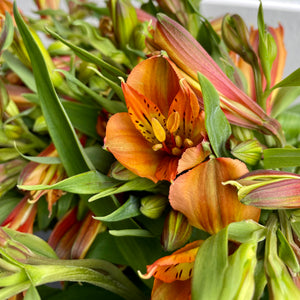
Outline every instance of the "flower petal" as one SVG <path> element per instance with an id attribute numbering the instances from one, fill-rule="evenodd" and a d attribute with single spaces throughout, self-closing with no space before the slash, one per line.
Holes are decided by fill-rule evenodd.
<path id="1" fill-rule="evenodd" d="M 158 279 L 155 279 L 154 284 L 152 290 L 151 299 L 154 300 L 187 300 L 191 299 L 191 280 L 179 281 L 175 281 L 170 283 L 166 283 Z"/>
<path id="2" fill-rule="evenodd" d="M 175 70 L 175 66 L 169 62 L 169 60 L 162 56 L 154 56 L 138 64 L 131 72 L 126 83 L 133 88 L 139 93 L 143 95 L 157 105 L 163 114 L 167 115 L 169 108 L 171 103 L 178 91 L 179 87 L 179 77 Z"/>
<path id="3" fill-rule="evenodd" d="M 188 244 L 182 248 L 176 251 L 172 254 L 161 258 L 156 261 L 151 265 L 147 267 L 147 273 L 144 275 L 140 275 L 142 278 L 147 279 L 151 278 L 152 276 L 165 282 L 172 282 L 178 280 L 185 280 L 190 279 L 192 275 L 195 258 L 198 250 L 203 241 L 202 240 L 198 240 Z"/>
<path id="4" fill-rule="evenodd" d="M 240 221 L 246 219 L 253 219 L 257 222 L 261 211 L 253 207 L 244 205 L 239 202 L 235 188 L 228 188 L 221 183 L 231 178 L 237 178 L 248 172 L 246 165 L 238 160 L 234 160 L 230 158 L 216 158 L 203 163 L 177 178 L 174 182 L 170 189 L 170 203 L 173 208 L 183 213 L 189 220 L 192 225 L 213 234 L 225 227 L 230 223 Z"/>
<path id="5" fill-rule="evenodd" d="M 148 178 L 156 182 L 159 180 L 156 175 L 157 168 L 163 157 L 163 153 L 158 151 L 157 152 L 153 151 L 152 146 L 136 129 L 127 113 L 119 113 L 112 116 L 107 123 L 105 142 L 105 146 L 115 157 L 121 164 L 139 176 Z"/>

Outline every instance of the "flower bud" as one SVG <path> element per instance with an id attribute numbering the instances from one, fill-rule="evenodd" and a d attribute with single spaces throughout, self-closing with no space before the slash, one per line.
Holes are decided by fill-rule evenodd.
<path id="1" fill-rule="evenodd" d="M 144 50 L 146 46 L 145 44 L 146 36 L 148 36 L 149 35 L 147 27 L 148 27 L 147 23 L 140 23 L 134 28 L 131 41 L 133 48 L 140 50 Z"/>
<path id="2" fill-rule="evenodd" d="M 240 143 L 234 146 L 231 151 L 232 155 L 241 160 L 247 164 L 251 165 L 255 165 L 260 160 L 262 153 L 262 147 L 258 141 L 256 140 L 249 140 Z"/>
<path id="3" fill-rule="evenodd" d="M 118 180 L 123 180 L 128 181 L 126 180 L 131 180 L 137 177 L 138 176 L 126 168 L 120 163 L 117 161 L 112 164 L 110 172 L 110 176 Z"/>
<path id="4" fill-rule="evenodd" d="M 142 214 L 152 219 L 154 219 L 159 218 L 162 214 L 168 203 L 168 198 L 162 195 L 148 195 L 150 196 L 143 197 L 141 200 L 141 205 L 140 210 Z"/>
<path id="5" fill-rule="evenodd" d="M 110 3 L 111 14 L 116 41 L 121 49 L 126 49 L 126 47 L 129 43 L 132 33 L 135 27 L 138 23 L 137 16 L 134 6 L 130 2 L 126 0 L 111 0 Z"/>
<path id="6" fill-rule="evenodd" d="M 254 138 L 254 135 L 253 131 L 247 128 L 242 127 L 238 126 L 232 125 L 232 133 L 236 139 L 238 139 L 240 141 L 246 141 Z"/>
<path id="7" fill-rule="evenodd" d="M 6 124 L 3 129 L 7 137 L 12 140 L 18 139 L 22 136 L 23 130 L 20 126 L 11 124 Z"/>
<path id="8" fill-rule="evenodd" d="M 94 64 L 84 61 L 82 61 L 79 66 L 78 71 L 78 79 L 83 82 L 86 83 L 87 83 L 91 76 L 92 76 L 96 73 L 89 67 L 97 68 L 96 67 Z"/>
<path id="9" fill-rule="evenodd" d="M 189 223 L 187 218 L 179 212 L 174 210 L 171 210 L 165 220 L 164 226 L 161 238 L 161 242 L 163 247 L 165 251 L 172 251 L 181 247 L 188 241 L 192 233 L 192 227 Z"/>
<path id="10" fill-rule="evenodd" d="M 266 209 L 273 209 L 296 208 L 300 208 L 300 175 L 281 171 L 265 170 L 256 170 L 248 173 L 236 180 L 232 180 L 222 183 L 225 184 L 230 184 L 235 186 L 238 190 L 238 198 L 242 203 L 253 206 Z"/>
<path id="11" fill-rule="evenodd" d="M 33 127 L 33 131 L 37 133 L 46 133 L 48 130 L 47 124 L 43 115 L 39 116 L 35 121 Z"/>
<path id="12" fill-rule="evenodd" d="M 223 18 L 222 29 L 222 33 L 223 39 L 229 49 L 235 52 L 241 56 L 244 60 L 250 64 L 253 64 L 254 61 L 257 60 L 256 55 L 249 42 L 249 34 L 247 26 L 243 20 L 240 16 L 235 14 L 231 16 L 228 14 Z"/>

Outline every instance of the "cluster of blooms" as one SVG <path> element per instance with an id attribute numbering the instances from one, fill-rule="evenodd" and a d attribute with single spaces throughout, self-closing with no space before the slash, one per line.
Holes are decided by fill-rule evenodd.
<path id="1" fill-rule="evenodd" d="M 300 299 L 300 180 L 299 163 L 300 105 L 290 106 L 299 95 L 300 69 L 283 79 L 286 51 L 284 45 L 284 31 L 281 25 L 276 28 L 265 26 L 261 3 L 258 12 L 258 29 L 248 29 L 240 15 L 226 15 L 210 22 L 198 12 L 199 1 L 161 1 L 143 3 L 140 8 L 134 7 L 129 0 L 110 0 L 104 8 L 85 0 L 67 1 L 68 13 L 61 10 L 59 0 L 36 0 L 38 19 L 29 19 L 9 0 L 1 0 L 0 5 L 0 229 L 0 299 L 40 299 L 39 293 L 70 297 L 74 293 L 102 295 L 106 299 L 114 299 L 115 293 L 125 299 L 275 299 Z M 43 284 L 57 281 L 87 282 L 77 290 L 77 284 L 64 284 L 62 289 L 43 288 Z M 42 33 L 50 46 L 45 47 L 38 33 Z M 46 242 L 36 236 L 49 233 Z M 96 26 L 90 18 L 97 20 Z"/>

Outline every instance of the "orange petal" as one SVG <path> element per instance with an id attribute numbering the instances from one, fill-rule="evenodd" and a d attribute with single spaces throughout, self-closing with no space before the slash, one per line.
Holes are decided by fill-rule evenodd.
<path id="1" fill-rule="evenodd" d="M 157 171 L 156 171 L 155 175 L 158 180 L 165 180 L 170 181 L 174 180 L 177 174 L 177 172 L 178 162 L 179 158 L 174 156 L 165 155 L 161 160 L 157 167 Z"/>
<path id="2" fill-rule="evenodd" d="M 131 72 L 128 78 L 126 83 L 142 95 L 143 95 L 151 101 L 158 106 L 162 113 L 166 116 L 168 112 L 171 103 L 177 93 L 179 86 L 179 78 L 175 68 L 165 57 L 159 56 L 154 56 L 138 64 Z"/>
<path id="3" fill-rule="evenodd" d="M 246 219 L 253 219 L 257 222 L 260 215 L 260 210 L 254 207 L 244 205 L 238 200 L 236 188 L 228 188 L 221 183 L 230 179 L 238 178 L 248 172 L 246 165 L 238 160 L 234 160 L 230 158 L 219 158 L 212 159 L 199 165 L 186 173 L 178 177 L 170 189 L 170 203 L 173 208 L 183 213 L 189 220 L 192 225 L 213 234 L 225 227 L 230 223 L 240 221 Z"/>
<path id="4" fill-rule="evenodd" d="M 156 175 L 157 168 L 163 157 L 163 153 L 158 151 L 157 152 L 153 151 L 152 146 L 136 129 L 127 113 L 119 113 L 112 116 L 107 123 L 105 142 L 105 146 L 115 157 L 121 164 L 139 176 L 148 178 L 156 182 L 159 180 Z"/>
<path id="5" fill-rule="evenodd" d="M 140 275 L 142 278 L 147 279 L 151 278 L 152 276 L 165 282 L 172 282 L 178 280 L 183 281 L 189 279 L 192 275 L 195 258 L 198 250 L 203 241 L 199 240 L 188 244 L 182 248 L 176 251 L 172 254 L 161 258 L 156 261 L 151 265 L 147 267 L 147 273 L 144 275 Z"/>
<path id="6" fill-rule="evenodd" d="M 80 229 L 78 233 L 75 241 L 72 247 L 71 254 L 71 259 L 80 259 L 84 258 L 91 245 L 95 239 L 97 235 L 102 224 L 100 221 L 94 219 L 93 217 L 93 213 L 89 212 L 84 219 L 81 225 Z"/>
<path id="7" fill-rule="evenodd" d="M 186 149 L 178 163 L 178 173 L 180 173 L 196 166 L 203 162 L 205 159 L 210 153 L 208 150 L 204 150 L 201 143 L 196 146 L 197 147 L 193 147 Z"/>
<path id="8" fill-rule="evenodd" d="M 153 287 L 151 296 L 151 300 L 187 300 L 191 299 L 191 280 L 179 281 L 175 281 L 170 283 L 166 283 L 158 279 L 155 279 Z"/>

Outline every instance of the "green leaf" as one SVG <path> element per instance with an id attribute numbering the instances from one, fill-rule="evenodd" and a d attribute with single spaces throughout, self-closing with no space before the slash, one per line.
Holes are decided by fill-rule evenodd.
<path id="1" fill-rule="evenodd" d="M 143 237 L 153 237 L 153 234 L 147 230 L 141 229 L 124 229 L 120 230 L 109 230 L 109 233 L 112 235 L 120 237 L 122 236 L 126 236 Z"/>
<path id="2" fill-rule="evenodd" d="M 280 123 L 285 134 L 286 140 L 291 144 L 295 144 L 299 141 L 300 133 L 300 129 L 299 125 L 300 121 L 300 114 L 297 110 L 298 106 L 292 108 L 295 110 L 290 110 L 290 109 L 280 114 L 277 118 L 277 119 Z"/>
<path id="3" fill-rule="evenodd" d="M 59 40 L 69 47 L 74 51 L 76 55 L 85 61 L 91 62 L 100 67 L 117 76 L 126 77 L 126 74 L 121 71 L 115 67 L 109 64 L 103 60 L 90 53 L 82 48 L 78 47 L 70 42 L 64 39 L 59 35 L 54 32 L 50 29 L 46 27 L 46 31 L 53 37 L 58 40 Z"/>
<path id="4" fill-rule="evenodd" d="M 264 168 L 266 169 L 273 168 L 271 169 L 278 168 L 300 166 L 300 149 L 284 148 L 269 148 L 271 149 L 266 149 L 263 151 L 264 161 Z"/>
<path id="5" fill-rule="evenodd" d="M 74 76 L 68 72 L 67 72 L 63 70 L 59 70 L 59 72 L 63 73 L 66 78 L 71 82 L 75 84 L 87 94 L 92 97 L 95 101 L 109 112 L 112 113 L 122 112 L 127 111 L 125 104 L 119 101 L 115 101 L 109 100 L 103 97 L 94 91 L 84 84 Z"/>
<path id="6" fill-rule="evenodd" d="M 1 32 L 0 39 L 0 52 L 10 47 L 11 43 L 13 42 L 14 32 L 14 26 L 12 18 L 10 14 L 9 14 L 7 10 L 5 13 L 5 20 L 4 25 Z"/>
<path id="7" fill-rule="evenodd" d="M 300 87 L 283 87 L 285 88 L 280 88 L 273 101 L 271 113 L 271 117 L 275 118 L 276 117 L 281 113 L 288 108 L 288 106 L 294 102 L 300 94 Z"/>
<path id="8" fill-rule="evenodd" d="M 152 181 L 148 179 L 139 177 L 136 178 L 125 183 L 121 185 L 112 187 L 109 187 L 98 194 L 93 196 L 89 199 L 89 202 L 95 201 L 95 200 L 115 194 L 116 194 L 129 191 L 140 191 L 151 190 L 155 188 L 156 184 Z"/>
<path id="9" fill-rule="evenodd" d="M 112 178 L 102 174 L 96 171 L 90 171 L 88 172 L 82 173 L 68 178 L 52 185 L 19 185 L 18 188 L 26 190 L 36 190 L 59 189 L 68 192 L 80 194 L 91 194 L 98 193 L 102 191 L 120 184 L 120 182 Z"/>
<path id="10" fill-rule="evenodd" d="M 300 68 L 297 69 L 281 81 L 272 87 L 271 90 L 273 90 L 280 87 L 287 87 L 296 86 L 300 86 Z"/>
<path id="11" fill-rule="evenodd" d="M 205 76 L 198 72 L 198 78 L 201 88 L 203 97 L 205 114 L 205 125 L 208 135 L 210 143 L 215 154 L 218 157 L 226 156 L 225 145 L 231 133 L 230 125 L 223 112 L 220 107 L 219 95 L 218 94 L 214 87 L 210 82 Z"/>
<path id="12" fill-rule="evenodd" d="M 69 101 L 62 100 L 62 104 L 72 124 L 75 128 L 79 130 L 83 133 L 89 136 L 94 138 L 99 139 L 99 135 L 97 134 L 96 127 L 97 119 L 98 115 L 97 110 L 95 107 L 88 105 L 80 103 Z"/>
<path id="13" fill-rule="evenodd" d="M 50 135 L 66 171 L 69 176 L 93 169 L 93 167 L 83 150 L 83 149 L 66 113 L 56 93 L 50 78 L 44 58 L 38 46 L 26 25 L 22 19 L 15 2 L 14 5 L 14 14 L 17 26 L 22 37 L 27 50 L 29 54 L 32 65 L 33 71 L 38 93 L 40 99 L 42 111 L 46 121 Z"/>
<path id="14" fill-rule="evenodd" d="M 110 214 L 106 216 L 98 217 L 94 217 L 95 219 L 106 222 L 114 222 L 119 221 L 133 217 L 137 216 L 141 214 L 139 207 L 140 207 L 139 200 L 137 197 L 131 195 L 127 201 L 120 207 Z"/>
<path id="15" fill-rule="evenodd" d="M 199 249 L 195 260 L 193 277 L 192 278 L 192 299 L 202 300 L 219 300 L 222 292 L 224 278 L 226 269 L 228 265 L 228 235 L 227 228 L 224 228 L 216 234 L 206 239 Z"/>
<path id="16" fill-rule="evenodd" d="M 27 87 L 34 92 L 38 91 L 37 90 L 36 83 L 33 75 L 30 69 L 25 66 L 17 57 L 12 54 L 7 50 L 3 52 L 2 57 L 5 62 L 6 62 L 10 69 L 16 73 Z"/>

